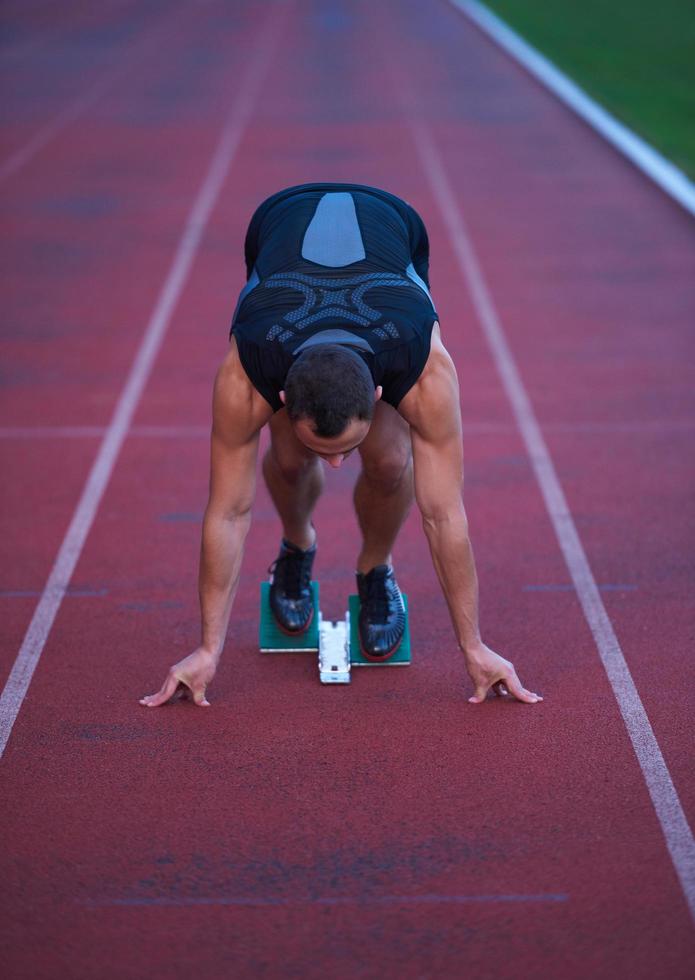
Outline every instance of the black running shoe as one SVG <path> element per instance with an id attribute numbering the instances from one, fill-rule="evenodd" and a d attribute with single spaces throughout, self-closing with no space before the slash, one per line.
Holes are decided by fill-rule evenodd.
<path id="1" fill-rule="evenodd" d="M 279 555 L 269 569 L 272 577 L 269 593 L 270 606 L 278 625 L 282 631 L 291 634 L 304 633 L 313 620 L 314 610 L 311 586 L 312 565 L 316 552 L 316 544 L 305 552 L 283 538 Z"/>
<path id="2" fill-rule="evenodd" d="M 406 615 L 403 600 L 391 566 L 387 565 L 379 565 L 366 574 L 357 573 L 357 584 L 360 600 L 359 630 L 360 644 L 363 654 L 367 659 L 375 661 L 385 661 L 396 651 L 404 634 L 406 623 Z"/>

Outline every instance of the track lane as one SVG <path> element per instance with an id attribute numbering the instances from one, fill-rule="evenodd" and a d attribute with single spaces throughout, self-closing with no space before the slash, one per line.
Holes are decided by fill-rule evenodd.
<path id="1" fill-rule="evenodd" d="M 600 582 L 641 584 L 626 618 L 636 642 L 628 658 L 650 718 L 662 722 L 664 733 L 685 731 L 693 721 L 683 678 L 693 676 L 688 657 L 692 595 L 692 511 L 688 500 L 693 471 L 677 428 L 695 418 L 695 398 L 690 380 L 691 324 L 695 303 L 693 221 L 671 202 L 660 199 L 646 179 L 628 165 L 615 166 L 615 154 L 567 112 L 534 83 L 518 88 L 526 73 L 509 63 L 481 96 L 487 112 L 499 125 L 481 128 L 479 142 L 453 145 L 448 124 L 433 127 L 449 148 L 449 174 L 468 168 L 470 193 L 462 181 L 460 194 L 484 268 L 493 272 L 492 287 L 515 354 L 542 424 L 565 420 L 570 423 L 593 418 L 644 426 L 644 436 L 633 433 L 634 448 L 591 445 L 585 462 L 576 451 L 573 437 L 551 436 L 550 445 L 567 465 L 559 471 L 562 482 L 569 481 L 569 500 Z M 469 96 L 483 54 L 467 55 L 449 85 L 452 103 L 446 106 L 447 118 L 471 114 Z M 678 783 L 692 825 L 695 815 L 688 746 L 676 736 L 666 763 L 684 777 Z M 653 430 L 672 422 L 676 430 L 670 438 L 653 439 Z M 602 511 L 585 515 L 587 503 L 600 492 Z M 505 56 L 489 44 L 490 61 L 505 65 Z M 510 115 L 504 107 L 515 97 L 519 114 Z M 518 119 L 533 127 L 534 139 L 528 138 Z M 622 576 L 614 569 L 628 548 Z M 562 404 L 556 403 L 558 377 L 562 378 Z M 509 139 L 506 154 L 499 147 L 501 132 Z M 661 618 L 658 610 L 662 601 L 670 614 Z M 656 643 L 661 655 L 651 655 Z M 547 117 L 538 110 L 546 103 Z"/>
<path id="2" fill-rule="evenodd" d="M 413 141 L 421 152 L 422 163 L 445 221 L 462 276 L 475 302 L 477 317 L 484 331 L 511 406 L 560 548 L 598 652 L 617 702 L 646 783 L 691 915 L 695 919 L 695 841 L 676 790 L 603 601 L 552 460 L 502 325 L 449 179 L 426 126 L 420 121 L 412 127 Z"/>
<path id="3" fill-rule="evenodd" d="M 318 977 L 329 961 L 337 975 L 389 968 L 445 975 L 463 962 L 480 975 L 512 976 L 561 967 L 565 975 L 608 975 L 631 961 L 634 975 L 647 975 L 654 947 L 664 968 L 677 977 L 687 939 L 650 804 L 634 766 L 625 765 L 625 737 L 574 599 L 564 592 L 540 609 L 537 594 L 522 592 L 529 580 L 557 581 L 563 569 L 517 436 L 509 431 L 471 435 L 467 443 L 468 501 L 475 531 L 488 635 L 503 648 L 532 646 L 524 659 L 524 676 L 543 676 L 550 690 L 589 682 L 600 693 L 566 702 L 551 694 L 540 715 L 497 703 L 472 716 L 463 703 L 462 672 L 415 517 L 398 552 L 408 590 L 421 614 L 416 636 L 418 672 L 366 672 L 354 680 L 347 707 L 316 686 L 314 665 L 303 659 L 261 659 L 255 653 L 256 581 L 275 546 L 277 532 L 262 496 L 224 671 L 216 684 L 214 712 L 132 713 L 132 676 L 150 677 L 153 662 L 169 663 L 172 637 L 184 648 L 198 621 L 191 586 L 198 531 L 194 520 L 161 520 L 162 515 L 194 515 L 204 498 L 204 447 L 129 442 L 80 566 L 78 576 L 108 565 L 122 592 L 99 612 L 64 606 L 13 741 L 13 786 L 24 807 L 12 825 L 33 825 L 34 835 L 14 833 L 18 845 L 13 878 L 45 914 L 42 929 L 56 956 L 80 977 L 94 967 L 94 949 L 120 949 L 118 966 L 100 959 L 100 969 L 138 972 L 154 937 L 167 932 L 168 959 L 147 966 L 151 974 L 219 969 L 220 960 L 251 975 L 270 975 L 280 961 L 288 970 Z M 226 324 L 233 302 L 209 284 L 229 276 L 229 210 L 214 215 L 203 265 L 197 266 L 137 419 L 142 424 L 165 416 L 173 362 L 185 359 L 192 385 L 172 408 L 177 419 L 208 410 L 209 379 L 221 334 L 200 328 L 202 315 Z M 466 417 L 509 420 L 501 392 L 457 284 L 455 268 L 439 244 L 436 294 L 444 322 L 466 318 L 461 339 L 449 336 L 464 364 Z M 265 104 L 250 137 L 230 211 L 243 213 L 246 197 L 258 200 L 279 176 L 276 150 L 297 124 L 273 125 L 293 105 L 306 105 L 287 84 L 288 67 L 279 62 L 268 85 L 271 92 L 285 79 L 285 102 Z M 570 901 L 549 906 L 418 906 L 339 915 L 319 903 L 296 907 L 297 896 L 354 895 L 424 894 L 556 893 L 561 878 Z M 309 170 L 330 167 L 332 176 L 387 182 L 391 159 L 373 163 L 376 124 L 346 130 L 332 123 L 333 159 L 320 158 L 322 131 L 310 130 L 303 147 Z M 319 515 L 326 602 L 336 613 L 349 583 L 352 552 L 343 521 L 335 521 L 336 500 L 347 504 L 348 472 L 335 475 Z M 120 899 L 234 897 L 243 887 L 249 908 L 109 906 Z M 416 193 L 400 189 L 426 213 L 436 247 L 446 236 L 420 181 L 408 176 Z M 106 623 L 112 646 L 93 667 L 104 687 L 81 693 L 84 661 L 102 648 Z M 365 69 L 344 79 L 354 85 L 355 117 L 375 87 Z M 547 646 L 549 624 L 577 652 L 571 666 Z M 403 159 L 407 136 L 383 125 L 393 159 Z M 302 156 L 284 170 L 284 183 L 304 179 Z M 289 904 L 253 909 L 253 900 L 276 896 Z M 80 818 L 74 821 L 61 802 L 80 798 Z M 334 731 L 351 747 L 337 764 Z M 148 541 L 149 567 L 142 568 L 142 541 Z M 21 936 L 25 903 L 15 909 Z M 60 795 L 40 792 L 48 784 L 60 785 Z M 596 732 L 597 700 L 604 728 Z M 632 862 L 638 841 L 643 865 Z M 493 744 L 507 759 L 490 758 Z M 667 931 L 673 945 L 658 948 Z M 587 784 L 603 790 L 587 798 Z M 644 894 L 645 874 L 655 891 Z"/>
<path id="4" fill-rule="evenodd" d="M 192 33 L 190 24 L 168 32 L 169 45 L 156 60 L 149 59 L 106 104 L 107 116 L 93 119 L 77 145 L 65 136 L 42 172 L 38 165 L 18 181 L 18 192 L 6 205 L 8 236 L 4 246 L 6 328 L 2 356 L 14 369 L 3 398 L 4 422 L 108 422 L 142 336 L 143 326 L 171 260 L 170 246 L 184 225 L 190 197 L 214 147 L 214 136 L 228 107 L 220 96 L 220 83 L 230 75 L 222 40 L 208 42 L 210 27 L 204 22 Z M 61 467 L 69 458 L 82 485 L 94 456 L 94 443 L 90 438 L 69 452 L 37 444 L 17 450 L 7 461 L 21 466 L 15 486 L 29 488 L 15 495 L 2 512 L 3 539 L 9 550 L 14 542 L 32 541 L 43 518 L 54 521 L 61 540 L 69 525 L 79 485 L 66 480 L 69 492 L 46 493 L 47 486 L 60 482 Z M 3 583 L 7 592 L 32 591 L 41 595 L 56 552 L 56 538 L 50 533 L 33 548 L 19 547 L 16 560 L 4 563 Z M 29 621 L 27 601 L 8 596 L 4 602 L 14 604 L 2 658 L 3 686 Z M 172 84 L 184 87 L 178 116 L 190 124 L 191 151 L 177 156 L 178 132 L 171 124 L 169 102 Z M 243 48 L 256 25 L 233 18 Z M 170 58 L 177 63 L 176 81 L 172 81 Z M 205 52 L 205 70 L 200 71 L 200 52 Z"/>

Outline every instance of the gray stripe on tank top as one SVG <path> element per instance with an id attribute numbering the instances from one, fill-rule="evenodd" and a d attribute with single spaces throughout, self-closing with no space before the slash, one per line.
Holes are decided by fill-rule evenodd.
<path id="1" fill-rule="evenodd" d="M 417 285 L 422 289 L 429 298 L 431 303 L 433 303 L 431 295 L 429 290 L 423 279 L 418 274 L 415 269 L 413 264 L 411 262 L 405 271 L 407 276 Z"/>
<path id="2" fill-rule="evenodd" d="M 255 267 L 254 268 L 246 284 L 242 289 L 239 296 L 237 304 L 232 317 L 232 323 L 236 322 L 235 321 L 241 305 L 246 296 L 259 284 L 260 279 Z"/>
<path id="3" fill-rule="evenodd" d="M 367 258 L 352 195 L 346 192 L 331 192 L 323 195 L 307 228 L 303 239 L 301 255 L 304 259 L 327 267 L 340 268 Z"/>
<path id="4" fill-rule="evenodd" d="M 292 355 L 296 355 L 305 349 L 315 345 L 332 343 L 341 344 L 347 344 L 374 353 L 374 351 L 370 344 L 364 338 L 345 330 L 336 328 L 321 331 L 313 335 L 296 348 Z"/>

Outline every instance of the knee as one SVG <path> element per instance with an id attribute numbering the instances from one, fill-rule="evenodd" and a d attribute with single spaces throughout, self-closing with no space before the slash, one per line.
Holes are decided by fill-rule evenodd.
<path id="1" fill-rule="evenodd" d="M 412 483 L 412 456 L 410 445 L 406 445 L 390 447 L 376 458 L 372 459 L 363 459 L 363 475 L 371 487 L 383 493 L 393 493 L 407 483 Z"/>
<path id="2" fill-rule="evenodd" d="M 319 465 L 317 457 L 298 455 L 296 453 L 284 451 L 275 446 L 271 446 L 264 460 L 264 469 L 269 467 L 278 472 L 287 483 L 292 484 L 299 483 Z"/>

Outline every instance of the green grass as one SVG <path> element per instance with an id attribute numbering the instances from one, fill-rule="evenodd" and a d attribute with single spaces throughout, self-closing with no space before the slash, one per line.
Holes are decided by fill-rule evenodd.
<path id="1" fill-rule="evenodd" d="M 507 24 L 545 55 L 615 116 L 644 138 L 693 178 L 695 174 L 695 0 L 661 0 L 651 3 L 627 0 L 488 0 L 486 5 L 505 20 Z"/>

